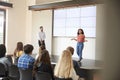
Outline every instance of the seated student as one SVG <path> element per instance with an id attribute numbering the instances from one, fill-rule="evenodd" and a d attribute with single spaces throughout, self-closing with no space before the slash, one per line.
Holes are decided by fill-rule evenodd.
<path id="1" fill-rule="evenodd" d="M 73 65 L 77 75 L 79 75 L 80 71 L 79 73 L 80 69 L 80 66 L 77 61 L 73 60 Z M 74 48 L 70 46 L 65 49 L 70 51 L 73 56 L 74 52 Z"/>
<path id="2" fill-rule="evenodd" d="M 33 66 L 35 59 L 32 57 L 31 56 L 33 50 L 33 46 L 29 44 L 28 44 L 24 46 L 24 54 L 23 55 L 19 57 L 18 62 L 18 68 L 27 69 L 33 69 Z"/>
<path id="3" fill-rule="evenodd" d="M 41 51 L 41 55 L 40 53 L 36 61 L 35 60 L 34 69 L 35 72 L 40 72 L 38 71 L 43 72 L 45 72 L 50 73 L 50 74 L 52 78 L 52 80 L 54 80 L 54 78 L 53 74 L 54 76 L 53 72 L 53 68 L 52 68 L 50 59 L 49 52 L 48 51 L 44 49 L 44 50 Z M 47 76 L 46 75 L 46 77 L 47 77 Z"/>
<path id="4" fill-rule="evenodd" d="M 39 48 L 39 52 L 36 56 L 35 59 L 39 58 L 38 57 L 45 48 L 46 50 L 45 45 L 41 45 Z"/>
<path id="5" fill-rule="evenodd" d="M 18 58 L 23 54 L 23 43 L 21 42 L 17 42 L 17 45 L 13 55 L 14 55 L 14 64 L 18 65 L 17 64 L 18 62 Z"/>
<path id="6" fill-rule="evenodd" d="M 76 80 L 79 80 L 80 79 L 79 76 L 77 76 L 75 71 L 73 67 L 73 64 L 71 52 L 68 50 L 64 50 L 58 61 L 58 62 L 55 67 L 54 74 L 54 75 L 56 79 L 56 80 L 59 79 L 57 80 L 62 79 Z"/>
<path id="7" fill-rule="evenodd" d="M 83 78 L 80 79 L 82 79 L 86 77 L 84 73 L 81 73 L 81 71 L 80 66 L 82 66 L 78 64 L 78 61 L 73 60 L 73 65 L 77 75 L 78 75 Z M 70 51 L 73 56 L 74 52 L 74 48 L 70 46 L 66 48 L 66 49 Z"/>
<path id="8" fill-rule="evenodd" d="M 4 64 L 4 65 L 6 69 L 7 72 L 8 70 L 8 66 L 11 66 L 12 65 L 10 61 L 9 62 L 8 58 L 5 57 L 6 52 L 6 48 L 4 44 L 0 44 L 0 63 Z"/>

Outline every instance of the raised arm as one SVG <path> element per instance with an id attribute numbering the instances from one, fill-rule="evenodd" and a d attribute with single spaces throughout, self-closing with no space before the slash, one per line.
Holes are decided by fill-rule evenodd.
<path id="1" fill-rule="evenodd" d="M 73 40 L 77 41 L 77 39 L 75 38 L 70 39 Z"/>

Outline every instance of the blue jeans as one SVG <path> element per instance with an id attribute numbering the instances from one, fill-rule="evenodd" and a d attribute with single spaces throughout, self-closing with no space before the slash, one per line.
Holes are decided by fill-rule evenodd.
<path id="1" fill-rule="evenodd" d="M 77 48 L 76 46 L 77 56 L 78 54 L 80 61 L 82 58 L 82 52 L 84 45 L 84 43 L 82 42 L 77 42 Z"/>

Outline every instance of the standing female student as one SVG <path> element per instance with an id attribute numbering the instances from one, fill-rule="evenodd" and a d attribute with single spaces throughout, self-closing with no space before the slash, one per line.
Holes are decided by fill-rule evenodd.
<path id="1" fill-rule="evenodd" d="M 84 42 L 88 40 L 85 40 L 85 37 L 83 29 L 78 29 L 77 36 L 77 38 L 70 39 L 73 40 L 77 41 L 76 52 L 77 50 L 77 54 L 79 57 L 79 61 L 78 59 L 79 63 L 82 59 L 82 53 L 84 46 Z"/>

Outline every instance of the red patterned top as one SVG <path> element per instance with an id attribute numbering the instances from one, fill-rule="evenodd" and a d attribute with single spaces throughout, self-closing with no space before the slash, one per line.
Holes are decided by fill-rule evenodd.
<path id="1" fill-rule="evenodd" d="M 77 41 L 80 42 L 85 42 L 85 35 L 81 34 L 77 36 Z"/>

